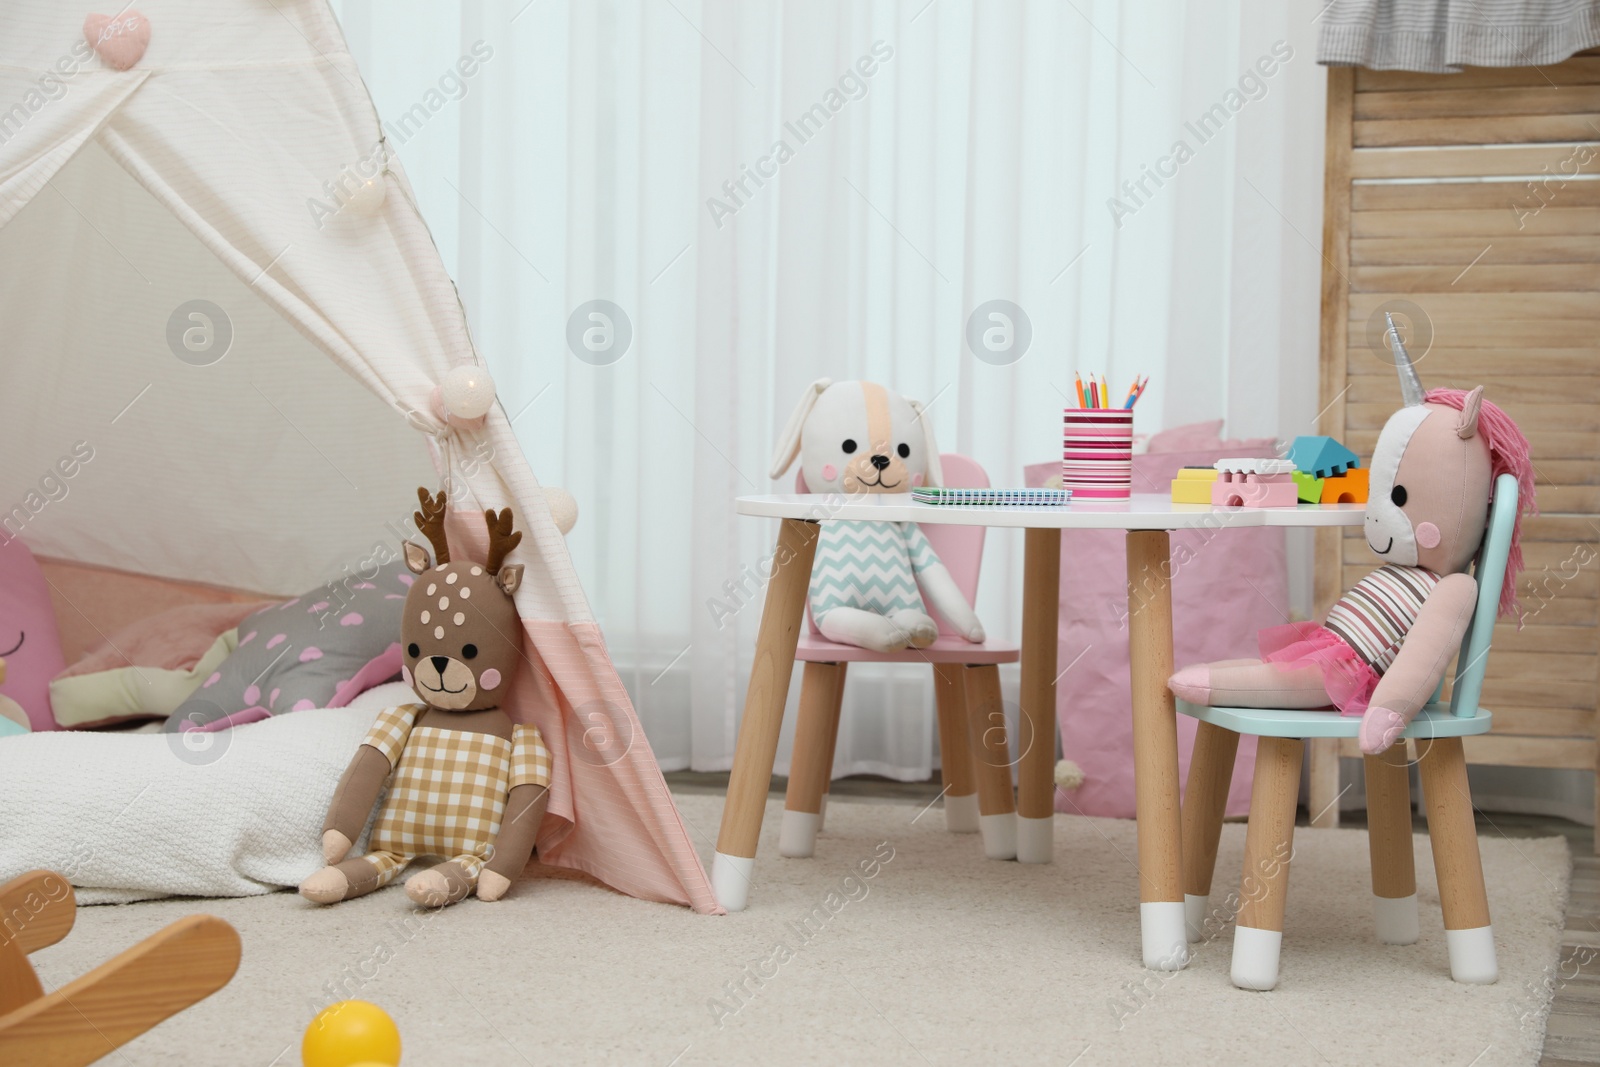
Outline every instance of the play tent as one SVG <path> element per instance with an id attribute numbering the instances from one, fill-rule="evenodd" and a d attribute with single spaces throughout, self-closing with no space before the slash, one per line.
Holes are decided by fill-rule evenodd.
<path id="1" fill-rule="evenodd" d="M 528 659 L 508 702 L 514 718 L 537 723 L 557 757 L 549 813 L 538 843 L 543 862 L 584 870 L 626 894 L 719 910 L 616 672 L 540 489 L 499 403 L 479 422 L 445 418 L 437 389 L 452 368 L 479 364 L 462 308 L 398 161 L 387 154 L 378 116 L 333 15 L 323 0 L 147 0 L 87 26 L 82 2 L 5 0 L 0 18 L 0 520 L 42 559 L 167 582 L 289 596 L 359 567 L 410 530 L 417 485 L 451 486 L 454 539 L 468 555 L 482 553 L 482 508 L 512 506 L 525 539 L 510 559 L 527 567 L 517 597 Z M 64 478 L 58 459 L 90 453 Z"/>

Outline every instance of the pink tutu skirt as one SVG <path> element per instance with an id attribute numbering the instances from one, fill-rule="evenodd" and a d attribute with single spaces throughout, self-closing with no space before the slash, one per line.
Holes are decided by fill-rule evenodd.
<path id="1" fill-rule="evenodd" d="M 1287 667 L 1314 667 L 1320 670 L 1325 688 L 1332 702 L 1344 715 L 1359 716 L 1365 712 L 1380 675 L 1343 640 L 1319 623 L 1306 621 L 1262 629 L 1258 635 L 1261 659 Z"/>

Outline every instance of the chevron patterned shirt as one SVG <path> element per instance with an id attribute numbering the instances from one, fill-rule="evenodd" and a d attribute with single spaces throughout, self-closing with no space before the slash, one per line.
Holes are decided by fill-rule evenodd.
<path id="1" fill-rule="evenodd" d="M 916 574 L 940 560 L 917 523 L 832 521 L 822 523 L 809 586 L 809 602 L 813 618 L 818 621 L 835 607 L 846 606 L 885 615 L 904 609 L 926 612 L 916 581 Z"/>
<path id="2" fill-rule="evenodd" d="M 1384 565 L 1369 573 L 1345 594 L 1328 613 L 1324 626 L 1347 644 L 1380 675 L 1392 665 L 1407 634 L 1414 624 L 1427 597 L 1440 580 L 1439 575 L 1425 568 L 1391 565 Z"/>

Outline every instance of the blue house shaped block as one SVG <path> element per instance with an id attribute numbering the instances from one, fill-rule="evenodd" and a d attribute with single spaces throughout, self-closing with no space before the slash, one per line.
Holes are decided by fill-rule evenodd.
<path id="1" fill-rule="evenodd" d="M 1289 449 L 1287 458 L 1294 463 L 1297 469 L 1318 478 L 1327 478 L 1339 476 L 1351 469 L 1359 467 L 1359 457 L 1335 440 L 1326 436 L 1303 436 L 1295 438 Z"/>

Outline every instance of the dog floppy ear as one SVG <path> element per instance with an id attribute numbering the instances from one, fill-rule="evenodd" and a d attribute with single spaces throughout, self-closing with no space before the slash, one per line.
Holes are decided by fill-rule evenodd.
<path id="1" fill-rule="evenodd" d="M 821 394 L 833 384 L 830 378 L 819 378 L 808 386 L 781 436 L 773 458 L 769 477 L 775 479 L 781 477 L 792 465 L 800 452 L 803 427 Z"/>
<path id="2" fill-rule="evenodd" d="M 934 436 L 931 419 L 925 415 L 925 407 L 919 401 L 908 400 L 909 405 L 915 413 L 917 421 L 921 426 L 926 454 L 926 468 L 924 486 L 941 486 L 943 482 L 939 450 Z"/>

